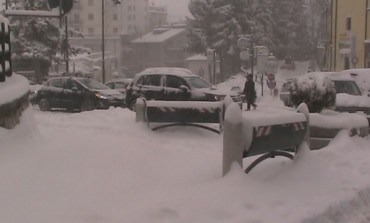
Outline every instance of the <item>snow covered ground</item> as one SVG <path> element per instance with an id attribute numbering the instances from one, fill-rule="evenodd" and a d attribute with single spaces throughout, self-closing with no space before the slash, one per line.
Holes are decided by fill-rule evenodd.
<path id="1" fill-rule="evenodd" d="M 283 158 L 278 158 L 265 161 L 254 169 L 248 176 L 236 165 L 227 176 L 222 177 L 222 136 L 205 130 L 188 127 L 176 127 L 153 132 L 143 124 L 135 123 L 135 114 L 129 110 L 120 108 L 79 113 L 43 112 L 34 107 L 28 109 L 22 118 L 22 124 L 13 130 L 0 129 L 0 222 L 13 223 L 29 222 L 34 223 L 114 223 L 118 222 L 141 223 L 201 223 L 231 222 L 236 223 L 321 223 L 361 223 L 370 221 L 370 167 L 369 163 L 370 151 L 370 138 L 349 137 L 344 131 L 334 139 L 329 146 L 321 150 L 310 151 L 306 148 L 299 158 L 293 161 Z M 282 103 L 276 98 L 266 96 L 259 99 L 257 110 L 265 110 L 272 106 L 284 109 Z M 256 158 L 243 159 L 246 165 Z M 234 78 L 235 83 L 243 82 L 243 79 Z M 280 74 L 277 78 L 284 79 Z"/>

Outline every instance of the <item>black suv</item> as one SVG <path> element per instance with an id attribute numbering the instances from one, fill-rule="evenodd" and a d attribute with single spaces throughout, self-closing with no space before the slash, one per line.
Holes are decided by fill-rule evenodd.
<path id="1" fill-rule="evenodd" d="M 242 102 L 240 95 L 233 91 L 225 91 L 212 87 L 212 85 L 197 75 L 193 74 L 190 70 L 182 68 L 171 68 L 160 67 L 158 68 L 148 68 L 142 72 L 135 75 L 133 80 L 126 90 L 126 104 L 131 110 L 135 110 L 136 98 L 142 97 L 148 100 L 157 100 L 180 101 L 222 101 L 226 95 L 230 95 L 232 99 L 241 106 Z"/>
<path id="2" fill-rule="evenodd" d="M 109 88 L 105 85 L 93 79 L 84 77 L 68 77 L 64 76 L 62 77 L 58 77 L 50 78 L 33 96 L 30 100 L 32 104 L 38 104 L 41 111 L 47 111 L 56 108 L 66 109 L 70 111 L 77 110 L 83 111 L 92 110 L 96 108 L 107 109 L 111 106 L 124 106 L 124 96 L 119 92 Z"/>

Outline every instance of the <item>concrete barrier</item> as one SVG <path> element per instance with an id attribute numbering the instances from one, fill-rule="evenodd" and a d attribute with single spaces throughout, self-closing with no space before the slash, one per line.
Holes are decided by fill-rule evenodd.
<path id="1" fill-rule="evenodd" d="M 297 112 L 284 110 L 279 114 L 271 114 L 267 115 L 256 112 L 242 112 L 238 105 L 232 104 L 226 109 L 224 122 L 223 165 L 222 175 L 226 175 L 229 171 L 233 163 L 238 163 L 243 169 L 243 158 L 259 155 L 262 155 L 245 169 L 246 174 L 250 171 L 258 164 L 264 160 L 270 158 L 277 156 L 283 156 L 292 159 L 299 151 L 299 147 L 304 143 L 310 144 L 309 129 L 309 113 L 306 105 L 302 104 L 297 108 Z"/>
<path id="2" fill-rule="evenodd" d="M 156 130 L 173 126 L 192 126 L 206 129 L 219 134 L 223 129 L 223 102 L 195 101 L 158 101 L 154 100 L 146 101 L 142 99 L 136 101 L 140 103 L 136 107 L 136 121 L 144 121 L 152 130 Z M 205 124 L 218 124 L 218 129 L 214 128 Z M 155 123 L 155 128 L 150 126 Z"/>

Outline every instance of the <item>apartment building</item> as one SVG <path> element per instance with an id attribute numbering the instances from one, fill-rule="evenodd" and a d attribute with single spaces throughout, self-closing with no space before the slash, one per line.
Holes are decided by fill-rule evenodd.
<path id="1" fill-rule="evenodd" d="M 185 67 L 185 60 L 189 55 L 185 50 L 187 38 L 187 29 L 185 24 L 173 24 L 160 27 L 154 29 L 150 32 L 136 39 L 131 42 L 133 51 L 129 62 L 138 72 L 148 67 Z"/>
<path id="2" fill-rule="evenodd" d="M 139 35 L 147 32 L 149 28 L 148 21 L 148 0 L 128 0 L 122 1 L 119 5 L 110 0 L 79 0 L 74 3 L 72 11 L 68 14 L 69 21 L 69 25 L 74 29 L 81 32 L 86 36 L 100 36 L 102 32 L 102 16 L 104 16 L 104 26 L 105 36 L 110 37 L 118 36 L 122 34 L 135 34 Z M 104 11 L 102 11 L 102 4 L 104 4 Z"/>
<path id="3" fill-rule="evenodd" d="M 148 12 L 149 14 L 149 30 L 153 30 L 155 28 L 160 27 L 167 24 L 167 16 L 168 18 L 167 8 L 163 6 L 159 6 L 151 5 L 149 8 Z"/>
<path id="4" fill-rule="evenodd" d="M 127 38 L 127 36 L 136 37 L 145 33 L 149 30 L 148 3 L 149 0 L 121 0 L 119 4 L 116 3 L 119 1 L 109 0 L 77 0 L 74 4 L 73 8 L 68 15 L 68 24 L 70 28 L 80 32 L 83 34 L 84 38 L 74 37 L 70 37 L 70 43 L 73 45 L 77 45 L 90 48 L 93 53 L 102 53 L 102 27 L 104 27 L 104 50 L 105 54 L 114 55 L 116 59 L 115 61 L 111 60 L 111 63 L 106 64 L 105 68 L 107 72 L 111 72 L 116 71 L 121 72 L 123 64 L 123 55 L 125 45 L 123 41 L 131 38 Z M 103 22 L 103 17 L 104 15 L 104 26 L 102 26 Z"/>
<path id="5" fill-rule="evenodd" d="M 327 20 L 326 25 L 327 25 L 328 39 L 325 49 L 326 53 L 325 60 L 327 70 L 338 71 L 345 69 L 356 68 L 370 68 L 370 25 L 369 21 L 370 5 L 370 0 L 357 0 L 353 1 L 345 0 L 328 0 Z"/>

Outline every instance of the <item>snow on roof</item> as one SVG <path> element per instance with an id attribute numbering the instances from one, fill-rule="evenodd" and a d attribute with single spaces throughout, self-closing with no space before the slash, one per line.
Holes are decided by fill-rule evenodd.
<path id="1" fill-rule="evenodd" d="M 151 32 L 146 34 L 143 36 L 136 39 L 131 42 L 133 43 L 156 43 L 163 42 L 181 33 L 186 31 L 186 28 L 182 27 L 174 27 L 172 28 L 159 28 L 155 29 Z"/>
<path id="2" fill-rule="evenodd" d="M 206 56 L 201 54 L 198 54 L 187 58 L 186 60 L 189 61 L 200 61 L 207 60 L 207 57 Z"/>
<path id="3" fill-rule="evenodd" d="M 173 74 L 181 76 L 196 76 L 193 72 L 185 68 L 175 67 L 154 67 L 150 68 L 146 68 L 145 70 L 138 74 L 138 75 L 145 74 Z"/>

